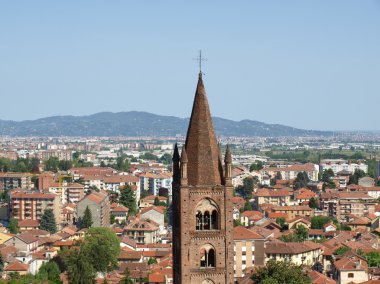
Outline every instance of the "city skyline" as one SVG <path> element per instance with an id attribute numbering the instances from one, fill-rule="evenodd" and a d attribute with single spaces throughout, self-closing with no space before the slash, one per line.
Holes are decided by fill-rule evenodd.
<path id="1" fill-rule="evenodd" d="M 0 67 L 2 105 L 8 105 L 17 102 L 17 109 L 3 108 L 0 119 L 22 121 L 58 115 L 86 115 L 106 111 L 114 112 L 135 110 L 180 117 L 188 116 L 194 90 L 192 83 L 197 75 L 197 62 L 193 60 L 201 49 L 208 60 L 203 67 L 213 116 L 239 121 L 245 119 L 285 125 L 303 129 L 326 130 L 378 130 L 376 116 L 379 88 L 377 77 L 380 57 L 379 20 L 380 6 L 378 2 L 337 1 L 333 3 L 306 3 L 301 1 L 260 3 L 243 2 L 238 5 L 224 2 L 218 6 L 203 2 L 200 9 L 197 3 L 181 4 L 170 2 L 166 5 L 156 3 L 134 4 L 127 2 L 115 2 L 111 5 L 98 2 L 59 4 L 40 1 L 30 4 L 0 3 L 0 31 L 3 36 L 0 54 L 3 63 Z M 233 98 L 233 105 L 224 103 L 226 97 Z"/>

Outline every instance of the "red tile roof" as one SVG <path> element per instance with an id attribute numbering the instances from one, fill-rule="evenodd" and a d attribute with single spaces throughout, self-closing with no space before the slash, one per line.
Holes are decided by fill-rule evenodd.
<path id="1" fill-rule="evenodd" d="M 27 264 L 22 263 L 18 262 L 15 262 L 11 263 L 7 266 L 6 266 L 4 270 L 7 271 L 28 271 L 29 267 L 29 265 Z"/>
<path id="2" fill-rule="evenodd" d="M 234 227 L 233 232 L 233 236 L 234 240 L 243 240 L 258 239 L 262 239 L 264 238 L 260 235 L 252 231 L 241 226 L 236 226 L 238 227 Z"/>

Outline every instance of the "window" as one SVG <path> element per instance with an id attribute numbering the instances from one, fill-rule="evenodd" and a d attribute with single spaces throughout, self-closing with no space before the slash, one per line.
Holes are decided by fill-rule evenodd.
<path id="1" fill-rule="evenodd" d="M 209 245 L 206 245 L 202 247 L 200 251 L 200 267 L 203 268 L 215 268 L 216 262 L 216 254 L 214 249 L 213 246 Z"/>
<path id="2" fill-rule="evenodd" d="M 354 278 L 354 273 L 348 273 L 348 278 Z"/>
<path id="3" fill-rule="evenodd" d="M 196 207 L 195 220 L 195 228 L 197 231 L 206 230 L 218 230 L 219 228 L 219 212 L 217 204 L 212 200 L 208 198 L 201 200 Z"/>

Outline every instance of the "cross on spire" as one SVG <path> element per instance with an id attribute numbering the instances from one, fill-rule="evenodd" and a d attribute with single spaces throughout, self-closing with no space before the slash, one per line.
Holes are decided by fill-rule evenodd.
<path id="1" fill-rule="evenodd" d="M 193 60 L 197 60 L 199 64 L 199 71 L 201 75 L 202 73 L 202 63 L 203 61 L 207 61 L 207 58 L 203 58 L 202 56 L 202 52 L 200 49 L 199 54 L 199 56 Z"/>

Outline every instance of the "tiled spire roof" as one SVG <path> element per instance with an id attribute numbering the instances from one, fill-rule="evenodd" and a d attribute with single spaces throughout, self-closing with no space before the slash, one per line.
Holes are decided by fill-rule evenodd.
<path id="1" fill-rule="evenodd" d="M 188 161 L 188 181 L 189 185 L 222 185 L 222 174 L 219 165 L 219 151 L 210 112 L 207 97 L 202 78 L 202 74 L 200 72 L 196 91 L 185 145 Z"/>

